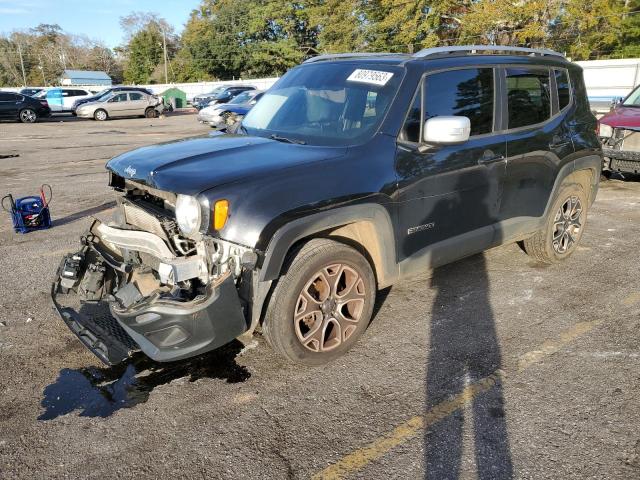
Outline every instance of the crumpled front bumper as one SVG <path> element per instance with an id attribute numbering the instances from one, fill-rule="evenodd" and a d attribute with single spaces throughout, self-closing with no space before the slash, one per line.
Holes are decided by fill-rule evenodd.
<path id="1" fill-rule="evenodd" d="M 125 309 L 109 295 L 98 301 L 83 301 L 75 288 L 68 290 L 61 285 L 61 276 L 65 263 L 64 259 L 57 272 L 51 293 L 55 309 L 66 324 L 85 346 L 104 362 L 110 365 L 118 364 L 140 350 L 152 359 L 161 362 L 173 361 L 195 356 L 222 346 L 245 332 L 248 328 L 233 278 L 230 274 L 224 275 L 208 286 L 205 294 L 188 301 L 180 301 L 153 296 L 144 299 Z M 108 260 L 103 264 L 110 274 L 117 274 Z M 92 249 L 91 258 L 101 260 L 99 250 Z M 91 250 L 86 246 L 84 252 Z"/>

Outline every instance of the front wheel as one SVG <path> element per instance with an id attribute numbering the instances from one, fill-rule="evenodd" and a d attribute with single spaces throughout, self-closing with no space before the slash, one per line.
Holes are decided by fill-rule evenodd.
<path id="1" fill-rule="evenodd" d="M 348 351 L 367 328 L 372 315 L 375 298 L 376 283 L 370 264 L 358 251 L 346 245 L 327 239 L 314 239 L 305 244 L 298 252 L 291 255 L 284 269 L 285 273 L 278 281 L 270 300 L 263 324 L 263 334 L 272 348 L 292 362 L 308 365 L 320 365 L 331 361 Z"/>
<path id="2" fill-rule="evenodd" d="M 108 119 L 108 115 L 106 111 L 102 109 L 99 109 L 95 111 L 94 115 L 94 119 L 98 121 L 105 121 Z"/>
<path id="3" fill-rule="evenodd" d="M 19 119 L 21 123 L 35 123 L 37 119 L 37 115 L 35 111 L 29 108 L 28 108 L 21 110 L 19 114 Z"/>
<path id="4" fill-rule="evenodd" d="M 561 262 L 567 258 L 575 251 L 584 231 L 587 217 L 587 197 L 582 186 L 578 184 L 569 184 L 561 188 L 542 229 L 533 236 L 523 241 L 524 249 L 528 255 L 543 263 L 549 264 Z"/>

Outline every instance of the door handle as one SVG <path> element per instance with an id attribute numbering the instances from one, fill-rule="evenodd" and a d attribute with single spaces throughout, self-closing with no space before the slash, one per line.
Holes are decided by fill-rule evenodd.
<path id="1" fill-rule="evenodd" d="M 500 154 L 496 154 L 490 150 L 486 150 L 482 156 L 477 162 L 480 165 L 485 165 L 498 162 L 505 160 L 505 156 Z"/>

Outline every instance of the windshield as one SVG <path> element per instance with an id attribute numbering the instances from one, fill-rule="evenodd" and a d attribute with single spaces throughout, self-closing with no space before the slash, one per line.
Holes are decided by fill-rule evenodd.
<path id="1" fill-rule="evenodd" d="M 230 104 L 240 104 L 247 103 L 254 95 L 254 93 L 250 91 L 246 92 L 244 92 L 240 94 L 228 102 Z"/>
<path id="2" fill-rule="evenodd" d="M 401 68 L 387 65 L 354 63 L 339 63 L 329 64 L 321 62 L 292 69 L 269 90 L 243 120 L 242 125 L 249 134 L 268 137 L 272 135 L 318 145 L 349 145 L 365 140 L 377 129 L 400 83 L 403 73 Z"/>
<path id="3" fill-rule="evenodd" d="M 632 92 L 625 100 L 623 103 L 623 106 L 631 106 L 640 107 L 640 86 L 633 90 Z"/>

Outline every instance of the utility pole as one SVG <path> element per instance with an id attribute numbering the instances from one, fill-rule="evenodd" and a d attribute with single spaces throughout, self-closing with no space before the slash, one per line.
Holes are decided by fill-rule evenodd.
<path id="1" fill-rule="evenodd" d="M 26 87 L 26 78 L 24 65 L 22 52 L 20 43 L 18 42 L 17 44 L 19 56 L 20 58 L 22 75 L 23 79 L 23 87 Z"/>
<path id="2" fill-rule="evenodd" d="M 165 84 L 169 84 L 168 80 L 167 61 L 166 38 L 166 35 L 164 27 L 162 30 L 163 38 L 163 42 L 164 62 L 164 66 Z"/>

